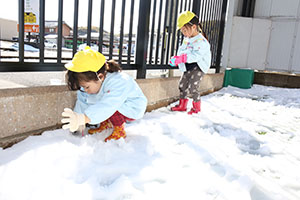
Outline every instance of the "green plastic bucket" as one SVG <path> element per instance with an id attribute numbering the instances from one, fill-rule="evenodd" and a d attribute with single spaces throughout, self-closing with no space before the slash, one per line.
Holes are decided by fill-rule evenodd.
<path id="1" fill-rule="evenodd" d="M 226 69 L 225 72 L 224 78 L 223 87 L 227 87 L 229 85 L 245 89 L 251 88 L 253 84 L 254 76 L 254 70 L 250 69 L 243 69 L 234 68 L 230 69 Z"/>

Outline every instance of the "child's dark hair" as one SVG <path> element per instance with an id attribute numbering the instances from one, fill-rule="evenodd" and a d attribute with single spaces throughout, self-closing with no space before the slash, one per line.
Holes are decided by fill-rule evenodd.
<path id="1" fill-rule="evenodd" d="M 208 39 L 205 33 L 199 20 L 198 16 L 195 15 L 188 23 L 183 26 L 185 26 L 190 27 L 194 25 L 197 25 L 198 29 L 199 32 L 207 39 Z"/>
<path id="2" fill-rule="evenodd" d="M 66 74 L 66 78 L 67 84 L 69 89 L 74 91 L 76 90 L 80 90 L 80 86 L 81 87 L 79 83 L 82 81 L 88 82 L 91 81 L 97 81 L 100 79 L 96 76 L 100 73 L 104 75 L 108 72 L 110 73 L 123 71 L 119 64 L 115 61 L 114 60 L 110 60 L 106 62 L 96 73 L 91 71 L 83 72 L 75 72 L 68 70 Z"/>

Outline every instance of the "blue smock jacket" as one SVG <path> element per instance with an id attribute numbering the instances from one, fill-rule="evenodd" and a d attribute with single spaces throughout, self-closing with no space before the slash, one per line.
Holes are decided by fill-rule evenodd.
<path id="1" fill-rule="evenodd" d="M 203 71 L 201 72 L 207 73 L 207 72 L 211 65 L 211 54 L 210 45 L 206 38 L 200 33 L 199 34 L 191 38 L 189 38 L 185 37 L 181 45 L 178 50 L 177 55 L 186 54 L 187 54 L 187 63 L 197 63 L 198 67 Z M 184 72 L 186 71 L 186 67 L 184 63 L 180 63 L 178 66 L 180 70 L 180 71 Z"/>
<path id="2" fill-rule="evenodd" d="M 124 73 L 120 72 L 116 72 L 112 73 L 107 73 L 105 78 L 99 91 L 97 94 L 89 94 L 84 92 L 78 91 L 77 94 L 77 101 L 75 106 L 74 111 L 78 113 L 83 113 L 91 120 L 90 124 L 96 124 L 100 123 L 104 121 L 110 117 L 117 111 L 129 118 L 136 119 L 142 118 L 146 109 L 147 104 L 147 100 L 142 91 L 134 79 L 128 75 Z"/>

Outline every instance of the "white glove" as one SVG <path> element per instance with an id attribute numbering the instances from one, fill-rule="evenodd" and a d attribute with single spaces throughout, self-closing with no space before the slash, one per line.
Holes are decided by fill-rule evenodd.
<path id="1" fill-rule="evenodd" d="M 80 125 L 78 129 L 76 130 L 79 131 L 81 133 L 83 133 L 81 132 L 85 130 L 85 125 Z"/>
<path id="2" fill-rule="evenodd" d="M 66 117 L 61 120 L 62 123 L 69 123 L 62 126 L 63 129 L 70 129 L 71 132 L 74 132 L 78 130 L 80 126 L 86 125 L 85 124 L 85 115 L 74 112 L 70 109 L 69 108 L 65 108 L 63 113 L 62 114 L 63 117 Z"/>

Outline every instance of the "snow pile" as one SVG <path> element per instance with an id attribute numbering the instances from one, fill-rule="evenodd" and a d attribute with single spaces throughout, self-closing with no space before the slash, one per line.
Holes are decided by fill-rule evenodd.
<path id="1" fill-rule="evenodd" d="M 202 113 L 188 117 L 186 113 L 170 112 L 168 108 L 162 108 L 146 114 L 143 119 L 135 121 L 126 125 L 128 137 L 124 140 L 103 142 L 104 138 L 110 134 L 111 130 L 95 135 L 82 137 L 72 135 L 68 131 L 58 130 L 45 132 L 40 136 L 32 136 L 8 149 L 0 149 L 0 200 L 13 199 L 86 199 L 103 199 L 111 200 L 118 199 L 151 200 L 155 199 L 222 200 L 280 200 L 284 199 L 295 200 L 300 198 L 300 153 L 299 149 L 300 139 L 300 89 L 286 89 L 254 85 L 252 89 L 244 90 L 232 87 L 224 88 L 218 92 L 202 97 Z"/>

